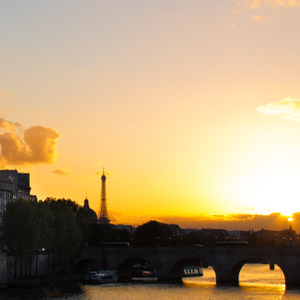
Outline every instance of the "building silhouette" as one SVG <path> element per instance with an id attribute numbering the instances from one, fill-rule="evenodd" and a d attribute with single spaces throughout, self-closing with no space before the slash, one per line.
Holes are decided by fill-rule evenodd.
<path id="1" fill-rule="evenodd" d="M 17 199 L 21 198 L 25 200 L 36 200 L 35 196 L 30 195 L 31 188 L 30 185 L 30 173 L 20 173 L 16 170 L 0 170 L 0 225 L 2 222 L 2 217 L 6 207 L 7 203 L 11 202 Z"/>
<path id="2" fill-rule="evenodd" d="M 99 224 L 109 224 L 110 222 L 109 217 L 108 219 L 108 214 L 106 202 L 106 178 L 104 170 L 103 169 L 103 174 L 101 178 L 102 183 L 101 190 L 101 198 L 100 209 L 99 220 Z"/>
<path id="3" fill-rule="evenodd" d="M 89 200 L 87 198 L 84 200 L 84 204 L 83 208 L 84 210 L 87 214 L 88 219 L 90 223 L 97 223 L 98 221 L 97 215 L 96 212 L 89 207 Z"/>

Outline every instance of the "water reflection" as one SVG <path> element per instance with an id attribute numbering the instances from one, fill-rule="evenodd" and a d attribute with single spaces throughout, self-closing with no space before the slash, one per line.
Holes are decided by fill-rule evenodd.
<path id="1" fill-rule="evenodd" d="M 263 299 L 263 295 L 270 297 L 272 296 L 276 298 L 273 299 L 281 299 L 285 292 L 286 291 L 284 275 L 280 268 L 276 265 L 275 270 L 270 270 L 268 264 L 245 264 L 241 270 L 239 274 L 239 286 L 235 287 L 236 291 L 239 290 L 241 294 L 245 295 L 257 295 L 258 299 Z M 218 286 L 216 284 L 216 278 L 214 270 L 211 268 L 207 268 L 203 270 L 203 277 L 193 278 L 189 278 L 182 280 L 186 286 L 193 286 L 191 285 L 202 287 L 213 287 L 220 292 L 224 289 L 228 289 L 228 287 Z"/>
<path id="2" fill-rule="evenodd" d="M 286 288 L 285 285 L 285 278 L 283 273 L 281 269 L 276 265 L 274 270 L 270 270 L 269 265 L 267 264 L 246 264 L 240 271 L 239 281 L 239 285 L 245 289 L 251 287 L 263 289 L 271 288 L 279 291 L 284 292 Z"/>
<path id="3" fill-rule="evenodd" d="M 182 299 L 195 299 L 199 300 L 213 299 L 217 300 L 224 299 L 248 299 L 267 300 L 280 299 L 289 300 L 297 298 L 300 299 L 300 290 L 285 290 L 284 277 L 282 271 L 278 267 L 273 271 L 269 270 L 268 265 L 253 265 L 249 264 L 244 266 L 240 273 L 240 284 L 238 287 L 222 286 L 215 285 L 216 280 L 215 273 L 212 268 L 203 268 L 204 277 L 185 278 L 181 284 L 167 283 L 155 283 L 151 284 L 135 283 L 118 283 L 98 285 L 64 285 L 51 290 L 47 287 L 15 289 L 10 289 L 6 291 L 0 291 L 0 299 L 9 299 L 13 300 L 26 299 L 53 299 L 60 300 L 64 299 L 81 300 L 94 300 L 103 299 L 107 300 L 114 299 L 122 300 L 159 299 L 167 300 Z"/>
<path id="4" fill-rule="evenodd" d="M 280 268 L 276 265 L 274 270 L 269 270 L 269 265 L 265 264 L 245 264 L 241 270 L 239 274 L 239 286 L 243 287 L 250 286 L 260 286 L 258 287 L 267 286 L 276 286 L 280 289 L 285 289 L 285 280 L 284 275 Z M 189 285 L 195 284 L 198 285 L 216 285 L 216 278 L 214 270 L 211 267 L 203 269 L 203 277 L 197 277 L 187 278 L 183 279 L 184 284 Z"/>

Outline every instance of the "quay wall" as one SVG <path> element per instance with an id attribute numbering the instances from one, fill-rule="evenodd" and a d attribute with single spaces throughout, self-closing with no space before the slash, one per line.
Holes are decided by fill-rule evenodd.
<path id="1" fill-rule="evenodd" d="M 11 256 L 9 256 L 5 253 L 0 253 L 0 288 L 5 288 L 9 286 L 14 285 L 19 282 L 20 283 L 22 282 L 26 284 L 26 279 L 30 279 L 47 277 L 52 274 L 56 274 L 61 270 L 58 268 L 53 268 L 53 256 L 46 254 L 41 254 L 34 256 L 31 261 L 27 262 L 23 262 L 17 261 Z"/>
<path id="2" fill-rule="evenodd" d="M 5 253 L 0 253 L 0 288 L 6 288 L 8 285 L 8 276 L 7 261 L 7 257 Z"/>

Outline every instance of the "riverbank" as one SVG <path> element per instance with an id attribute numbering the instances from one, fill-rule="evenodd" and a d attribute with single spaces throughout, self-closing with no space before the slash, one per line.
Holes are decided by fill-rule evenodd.
<path id="1" fill-rule="evenodd" d="M 46 286 L 52 287 L 58 284 L 71 284 L 75 283 L 77 284 L 83 281 L 83 276 L 80 274 L 56 274 L 53 276 L 43 276 L 33 277 L 19 278 L 15 279 L 9 283 L 7 288 L 21 287 L 25 287 Z"/>
<path id="2" fill-rule="evenodd" d="M 70 283 L 70 281 L 63 281 L 65 280 L 57 281 L 52 284 L 48 281 L 43 279 L 38 281 L 31 282 L 23 280 L 16 285 L 0 290 L 0 299 L 22 300 L 27 299 L 43 300 L 46 299 L 73 299 L 73 296 L 83 294 L 83 286 L 81 282 L 76 282 Z"/>

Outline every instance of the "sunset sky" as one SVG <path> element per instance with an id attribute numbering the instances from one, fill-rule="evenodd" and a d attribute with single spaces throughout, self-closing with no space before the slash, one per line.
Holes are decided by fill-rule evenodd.
<path id="1" fill-rule="evenodd" d="M 193 0 L 133 1 L 111 0 L 46 0 L 0 1 L 0 167 L 30 173 L 32 193 L 42 200 L 48 197 L 72 199 L 81 205 L 87 195 L 91 206 L 98 214 L 100 207 L 100 178 L 104 167 L 107 174 L 107 200 L 109 215 L 113 223 L 126 223 L 137 224 L 153 219 L 186 225 L 183 220 L 193 220 L 194 224 L 201 220 L 227 220 L 235 216 L 235 222 L 279 212 L 287 216 L 300 211 L 300 38 L 300 0 L 215 0 L 205 1 Z"/>

